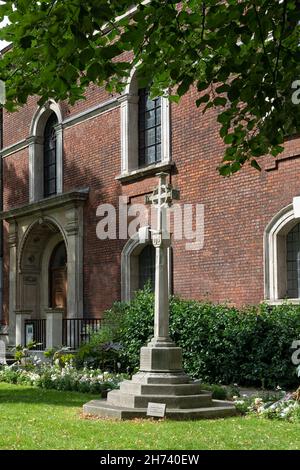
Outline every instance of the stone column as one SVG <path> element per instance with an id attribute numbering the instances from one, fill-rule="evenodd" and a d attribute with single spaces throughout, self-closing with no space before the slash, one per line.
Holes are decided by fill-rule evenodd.
<path id="1" fill-rule="evenodd" d="M 9 226 L 9 232 L 8 241 L 10 253 L 9 262 L 9 341 L 11 345 L 16 345 L 16 313 L 15 313 L 17 305 L 16 306 L 17 288 L 17 226 L 16 222 L 11 222 Z"/>
<path id="2" fill-rule="evenodd" d="M 166 218 L 165 207 L 161 211 L 158 231 L 153 231 L 152 240 L 156 253 L 155 280 L 155 309 L 154 330 L 154 334 L 153 343 L 170 342 L 169 331 L 169 295 L 168 262 L 168 248 L 170 245 L 170 236 L 166 231 Z"/>
<path id="3" fill-rule="evenodd" d="M 138 104 L 139 96 L 132 94 L 126 94 L 119 98 L 121 118 L 121 174 L 126 174 L 137 167 L 138 149 Z"/>
<path id="4" fill-rule="evenodd" d="M 157 208 L 157 228 L 151 230 L 152 236 L 152 242 L 156 252 L 155 283 L 155 301 L 154 324 L 154 336 L 147 346 L 141 348 L 141 353 L 140 372 L 161 372 L 171 374 L 178 373 L 183 374 L 182 365 L 182 350 L 174 344 L 169 335 L 169 295 L 168 262 L 168 249 L 171 244 L 171 240 L 170 235 L 167 230 L 167 209 L 172 202 L 173 196 L 179 197 L 179 195 L 174 193 L 172 187 L 166 183 L 167 173 L 159 173 L 159 185 L 148 200 Z"/>
<path id="5" fill-rule="evenodd" d="M 46 349 L 58 348 L 62 346 L 62 327 L 64 311 L 63 309 L 45 309 L 46 319 Z"/>
<path id="6" fill-rule="evenodd" d="M 57 169 L 57 194 L 61 194 L 63 191 L 63 127 L 61 123 L 55 126 L 56 136 L 56 141 L 57 149 L 56 153 L 57 163 L 56 167 Z"/>
<path id="7" fill-rule="evenodd" d="M 33 318 L 32 317 L 32 310 L 17 310 L 15 311 L 16 319 L 16 331 L 15 344 L 18 345 L 25 346 L 25 320 Z"/>
<path id="8" fill-rule="evenodd" d="M 83 208 L 80 206 L 69 209 L 67 213 L 68 222 L 66 226 L 67 239 L 68 273 L 67 312 L 68 314 L 68 318 L 80 318 L 83 314 L 83 221 Z"/>
<path id="9" fill-rule="evenodd" d="M 43 137 L 33 136 L 28 139 L 29 145 L 29 201 L 34 202 L 40 200 L 43 196 L 43 177 L 40 175 L 43 175 Z"/>
<path id="10" fill-rule="evenodd" d="M 9 343 L 9 336 L 8 327 L 7 325 L 3 326 L 4 325 L 0 326 L 0 342 L 4 343 L 6 347 Z"/>

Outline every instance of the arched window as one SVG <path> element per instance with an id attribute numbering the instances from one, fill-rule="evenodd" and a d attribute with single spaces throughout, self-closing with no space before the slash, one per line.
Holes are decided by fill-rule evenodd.
<path id="1" fill-rule="evenodd" d="M 280 303 L 285 300 L 290 299 L 291 302 L 298 303 L 300 298 L 300 219 L 295 216 L 293 204 L 290 204 L 275 215 L 266 228 L 264 238 L 264 252 L 265 270 L 264 274 L 265 288 L 265 299 L 272 304 Z"/>
<path id="2" fill-rule="evenodd" d="M 48 119 L 45 127 L 44 136 L 44 163 L 43 167 L 44 179 L 44 197 L 48 197 L 57 193 L 57 146 L 56 131 L 55 127 L 57 123 L 57 117 L 53 112 Z"/>
<path id="3" fill-rule="evenodd" d="M 155 248 L 151 245 L 147 245 L 143 249 L 139 255 L 138 260 L 139 266 L 138 270 L 139 276 L 139 289 L 143 289 L 146 283 L 149 282 L 154 290 L 155 284 Z"/>
<path id="4" fill-rule="evenodd" d="M 138 235 L 136 235 L 129 239 L 122 250 L 121 265 L 121 280 L 122 294 L 121 296 L 123 301 L 130 301 L 134 296 L 136 291 L 143 288 L 146 282 L 150 281 L 154 290 L 155 280 L 155 249 L 152 244 L 141 244 Z M 168 248 L 168 270 L 169 292 L 171 294 L 173 290 L 172 271 L 172 248 Z"/>
<path id="5" fill-rule="evenodd" d="M 152 100 L 150 97 L 150 93 L 148 88 L 139 89 L 139 118 L 138 122 L 139 134 L 139 167 L 150 165 L 161 161 L 161 96 Z"/>
<path id="6" fill-rule="evenodd" d="M 29 143 L 29 198 L 30 202 L 34 202 L 39 201 L 46 197 L 57 194 L 63 193 L 63 116 L 59 105 L 51 100 L 42 107 L 38 109 L 33 117 L 30 130 Z"/>
<path id="7" fill-rule="evenodd" d="M 286 250 L 287 256 L 286 260 L 287 264 L 287 298 L 300 298 L 300 223 L 298 223 L 293 229 L 288 232 L 286 239 Z"/>

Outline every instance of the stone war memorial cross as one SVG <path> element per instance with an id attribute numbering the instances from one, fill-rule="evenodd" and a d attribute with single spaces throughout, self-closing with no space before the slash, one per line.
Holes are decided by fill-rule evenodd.
<path id="1" fill-rule="evenodd" d="M 150 229 L 152 243 L 156 250 L 155 265 L 155 297 L 154 320 L 154 336 L 147 345 L 141 348 L 139 371 L 129 380 L 124 380 L 120 385 L 120 389 L 111 391 L 107 394 L 107 400 L 93 400 L 83 405 L 83 412 L 89 415 L 93 415 L 120 419 L 149 418 L 147 412 L 155 403 L 163 409 L 166 417 L 172 419 L 194 419 L 232 416 L 236 414 L 235 407 L 230 402 L 212 400 L 211 393 L 203 390 L 199 381 L 192 380 L 184 371 L 182 365 L 182 349 L 176 346 L 169 335 L 169 297 L 168 274 L 168 249 L 171 245 L 171 237 L 167 230 L 167 210 L 175 199 L 179 199 L 179 192 L 167 183 L 168 174 L 164 173 L 157 174 L 159 181 L 151 196 L 147 196 L 146 203 L 151 203 L 157 211 L 157 226 Z"/>
<path id="2" fill-rule="evenodd" d="M 164 173 L 158 173 L 159 183 L 158 187 L 154 190 L 152 195 L 146 197 L 146 203 L 151 203 L 157 211 L 157 225 L 156 229 L 151 229 L 151 240 L 156 252 L 155 269 L 155 306 L 154 337 L 151 344 L 170 344 L 171 342 L 169 335 L 169 308 L 168 263 L 168 249 L 171 245 L 171 236 L 167 230 L 167 210 L 171 205 L 174 199 L 179 199 L 179 191 L 173 189 L 172 186 L 167 184 L 166 181 L 168 174 Z"/>

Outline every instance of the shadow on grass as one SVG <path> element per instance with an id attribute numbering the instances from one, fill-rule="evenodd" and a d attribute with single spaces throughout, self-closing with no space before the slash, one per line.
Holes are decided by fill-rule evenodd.
<path id="1" fill-rule="evenodd" d="M 62 391 L 41 389 L 36 387 L 17 385 L 13 385 L 5 383 L 0 383 L 0 405 L 5 403 L 18 404 L 22 403 L 30 405 L 41 404 L 69 407 L 80 407 L 91 399 L 100 398 L 100 396 L 98 395 L 85 394 L 77 392 Z"/>

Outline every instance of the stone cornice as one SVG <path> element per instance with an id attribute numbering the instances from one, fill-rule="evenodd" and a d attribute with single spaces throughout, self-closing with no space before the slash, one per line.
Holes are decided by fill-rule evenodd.
<path id="1" fill-rule="evenodd" d="M 4 158 L 12 154 L 14 154 L 28 147 L 29 144 L 28 139 L 24 139 L 12 145 L 5 148 L 0 151 L 0 155 Z"/>
<path id="2" fill-rule="evenodd" d="M 114 98 L 100 103 L 95 106 L 75 115 L 69 117 L 64 120 L 62 124 L 64 129 L 85 121 L 89 119 L 94 118 L 103 113 L 113 109 L 119 106 L 118 98 Z"/>
<path id="3" fill-rule="evenodd" d="M 96 105 L 81 112 L 66 118 L 62 123 L 57 125 L 56 128 L 58 132 L 62 132 L 63 130 L 75 125 L 96 117 L 104 113 L 114 109 L 120 106 L 119 97 L 116 97 L 100 103 Z M 4 148 L 5 149 L 0 150 L 0 155 L 4 158 L 26 148 L 31 144 L 36 143 L 42 143 L 42 139 L 38 138 L 35 136 L 29 136 L 29 137 Z"/>
<path id="4" fill-rule="evenodd" d="M 155 174 L 159 171 L 170 171 L 175 165 L 174 161 L 169 161 L 171 162 L 161 162 L 150 165 L 145 167 L 130 171 L 130 172 L 122 174 L 114 178 L 122 183 L 126 183 L 150 176 L 156 175 Z"/>
<path id="5" fill-rule="evenodd" d="M 57 195 L 35 202 L 31 203 L 11 209 L 11 210 L 0 213 L 0 220 L 4 220 L 9 221 L 22 217 L 34 214 L 42 215 L 44 211 L 46 211 L 63 206 L 69 203 L 73 204 L 82 203 L 88 198 L 89 188 L 85 188 L 77 190 L 68 192 Z"/>

